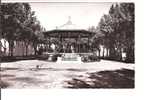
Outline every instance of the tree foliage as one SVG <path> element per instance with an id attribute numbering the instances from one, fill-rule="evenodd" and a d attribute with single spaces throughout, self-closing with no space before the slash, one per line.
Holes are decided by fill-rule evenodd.
<path id="1" fill-rule="evenodd" d="M 105 36 L 102 39 L 104 46 L 110 50 L 110 57 L 116 59 L 121 59 L 121 54 L 122 52 L 126 52 L 127 54 L 127 60 L 130 62 L 134 61 L 134 4 L 132 3 L 116 3 L 118 4 L 113 4 L 110 8 L 109 13 L 105 15 L 103 15 L 98 26 L 99 30 Z"/>
<path id="2" fill-rule="evenodd" d="M 29 4 L 27 3 L 2 3 L 1 5 L 2 19 L 2 37 L 5 38 L 9 43 L 9 48 L 11 57 L 13 54 L 14 41 L 23 41 L 25 44 L 26 50 L 27 52 L 27 48 L 31 41 L 32 43 L 38 41 L 40 35 L 42 31 L 42 26 L 41 28 L 40 24 L 35 15 L 35 12 L 31 11 L 31 8 Z"/>

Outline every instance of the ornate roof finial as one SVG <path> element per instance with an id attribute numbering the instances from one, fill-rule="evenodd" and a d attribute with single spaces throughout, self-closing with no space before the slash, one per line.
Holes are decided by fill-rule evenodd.
<path id="1" fill-rule="evenodd" d="M 71 20 L 71 16 L 68 16 L 69 22 Z"/>
<path id="2" fill-rule="evenodd" d="M 68 20 L 67 24 L 72 24 L 71 17 L 72 16 L 68 16 Z"/>

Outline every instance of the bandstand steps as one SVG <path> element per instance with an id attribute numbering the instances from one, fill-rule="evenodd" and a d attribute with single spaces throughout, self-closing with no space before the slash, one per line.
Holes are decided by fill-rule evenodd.
<path id="1" fill-rule="evenodd" d="M 81 57 L 79 55 L 73 54 L 65 54 L 61 57 L 58 57 L 57 63 L 58 62 L 81 62 Z"/>

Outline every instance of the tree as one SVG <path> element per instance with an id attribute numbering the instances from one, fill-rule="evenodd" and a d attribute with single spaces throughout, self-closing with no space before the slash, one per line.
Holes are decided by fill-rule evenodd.
<path id="1" fill-rule="evenodd" d="M 123 49 L 127 54 L 127 59 L 129 62 L 132 61 L 130 62 L 134 61 L 134 4 L 132 3 L 119 3 L 121 4 L 116 4 L 114 11 L 114 12 L 110 10 L 110 14 L 114 20 L 116 17 L 118 20 L 118 22 L 115 22 L 120 26 L 116 27 L 115 28 L 115 32 L 117 33 L 116 36 L 116 46 L 118 43 L 118 47 L 117 48 Z"/>
<path id="2" fill-rule="evenodd" d="M 1 62 L 1 58 L 2 50 L 1 51 L 2 45 L 1 41 L 2 37 L 2 28 L 1 24 L 2 18 L 1 20 L 2 16 L 1 5 L 0 7 L 0 60 Z"/>
<path id="3" fill-rule="evenodd" d="M 96 33 L 91 39 L 92 48 L 96 49 L 93 51 L 97 51 L 98 53 L 99 58 L 100 56 L 101 49 L 100 46 L 103 45 L 104 45 L 104 33 L 103 35 L 102 30 L 101 32 L 99 27 L 96 27 L 95 30 L 91 31 Z"/>
<path id="4" fill-rule="evenodd" d="M 101 19 L 99 24 L 99 28 L 100 30 L 104 35 L 104 45 L 108 47 L 106 48 L 109 48 L 110 53 L 109 53 L 111 58 L 117 59 L 121 59 L 121 54 L 122 52 L 126 52 L 127 54 L 127 59 L 133 61 L 134 59 L 134 4 L 132 3 L 122 3 L 118 4 L 113 4 L 110 9 L 108 15 L 104 15 Z"/>
<path id="5" fill-rule="evenodd" d="M 9 52 L 12 57 L 13 55 L 13 53 L 14 41 L 17 40 L 21 29 L 20 30 L 21 24 L 20 22 L 24 21 L 25 17 L 24 18 L 25 13 L 24 8 L 24 4 L 22 3 L 4 3 L 2 4 L 1 5 L 3 17 L 2 15 L 2 36 L 7 39 L 7 40 L 9 43 Z"/>
<path id="6" fill-rule="evenodd" d="M 2 20 L 2 36 L 8 40 L 9 44 L 9 51 L 11 56 L 13 56 L 13 52 L 14 42 L 20 41 L 24 42 L 25 46 L 26 55 L 27 55 L 28 47 L 33 41 L 34 43 L 33 36 L 36 44 L 36 42 L 38 37 L 38 33 L 41 33 L 42 30 L 41 29 L 40 23 L 37 20 L 35 14 L 31 9 L 30 5 L 27 3 L 3 3 L 2 6 L 2 11 L 3 15 Z"/>

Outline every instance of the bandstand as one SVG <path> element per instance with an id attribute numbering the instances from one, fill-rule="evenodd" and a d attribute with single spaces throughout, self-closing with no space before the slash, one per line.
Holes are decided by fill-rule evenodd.
<path id="1" fill-rule="evenodd" d="M 91 51 L 90 42 L 91 37 L 92 37 L 95 33 L 88 31 L 84 29 L 79 29 L 79 27 L 78 27 L 71 22 L 70 17 L 68 21 L 66 24 L 65 24 L 61 26 L 56 28 L 56 29 L 44 32 L 45 37 L 48 42 L 46 43 L 49 45 L 49 49 L 52 43 L 51 40 L 54 39 L 60 42 L 56 43 L 58 44 L 54 44 L 60 49 L 56 52 L 63 53 L 89 53 Z"/>
<path id="2" fill-rule="evenodd" d="M 91 53 L 92 51 L 90 41 L 91 38 L 95 33 L 88 31 L 84 29 L 80 29 L 80 28 L 73 24 L 72 23 L 70 19 L 70 17 L 68 21 L 66 24 L 65 24 L 52 30 L 44 32 L 44 35 L 46 39 L 48 46 L 48 48 L 51 48 L 52 42 L 53 39 L 59 42 L 55 43 L 54 43 L 57 49 L 56 51 L 53 51 L 59 54 L 63 54 L 63 56 L 67 56 L 70 60 L 71 59 L 71 55 L 75 61 L 74 57 L 75 59 L 74 53 L 75 55 L 77 54 L 79 55 L 85 53 Z"/>

